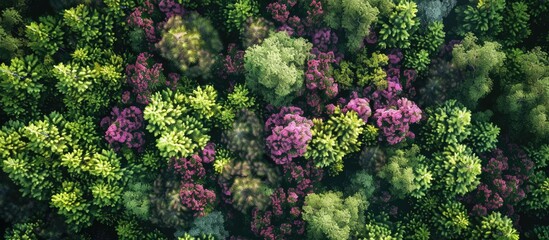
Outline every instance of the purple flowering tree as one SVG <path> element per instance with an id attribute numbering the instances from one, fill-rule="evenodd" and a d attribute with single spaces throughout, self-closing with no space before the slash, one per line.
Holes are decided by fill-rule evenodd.
<path id="1" fill-rule="evenodd" d="M 495 149 L 487 156 L 482 157 L 489 159 L 487 164 L 482 167 L 481 183 L 478 185 L 477 189 L 463 199 L 472 206 L 472 213 L 481 216 L 485 216 L 492 211 L 502 210 L 507 215 L 518 221 L 518 215 L 515 215 L 515 207 L 520 201 L 526 197 L 527 189 L 526 183 L 533 168 L 533 163 L 527 156 L 525 152 L 515 145 L 509 144 L 508 149 L 512 157 L 511 159 L 505 155 L 504 151 L 500 149 Z"/>
<path id="2" fill-rule="evenodd" d="M 125 108 L 121 110 L 117 107 L 112 108 L 111 116 L 104 117 L 99 125 L 104 129 L 106 129 L 105 138 L 110 145 L 117 151 L 123 146 L 140 151 L 145 142 L 144 139 L 143 124 L 144 120 L 142 110 L 134 106 L 130 106 L 129 108 Z"/>
<path id="3" fill-rule="evenodd" d="M 322 179 L 322 170 L 315 168 L 311 161 L 302 166 L 294 162 L 284 165 L 283 169 L 288 186 L 287 188 L 281 187 L 275 190 L 271 197 L 271 202 L 269 207 L 264 211 L 255 208 L 252 213 L 252 218 L 251 229 L 256 235 L 264 239 L 302 239 L 305 231 L 305 224 L 301 217 L 301 211 L 306 195 L 312 193 L 316 184 Z"/>
<path id="4" fill-rule="evenodd" d="M 203 164 L 208 164 L 213 162 L 215 158 L 215 147 L 213 143 L 208 143 L 202 152 L 195 154 L 189 158 L 172 159 L 172 166 L 175 173 L 180 176 L 182 181 L 179 196 L 182 205 L 192 211 L 194 211 L 196 216 L 201 216 L 206 206 L 214 203 L 216 199 L 216 195 L 214 191 L 206 188 L 201 184 L 197 182 L 200 181 L 206 176 L 206 170 Z"/>
<path id="5" fill-rule="evenodd" d="M 375 122 L 386 138 L 389 144 L 393 145 L 403 141 L 406 137 L 413 138 L 416 136 L 410 131 L 410 124 L 416 123 L 420 121 L 422 112 L 415 103 L 405 98 L 402 98 L 397 101 L 396 106 L 377 109 L 374 115 Z"/>
<path id="6" fill-rule="evenodd" d="M 126 71 L 128 83 L 132 88 L 132 93 L 135 94 L 136 100 L 137 103 L 147 105 L 149 102 L 149 98 L 151 94 L 154 87 L 159 84 L 159 80 L 163 69 L 161 63 L 156 63 L 149 67 L 148 59 L 152 57 L 152 55 L 148 53 L 142 53 L 138 55 L 135 64 L 131 64 L 126 67 Z M 128 98 L 123 96 L 123 99 Z"/>
<path id="7" fill-rule="evenodd" d="M 358 115 L 365 123 L 367 122 L 369 117 L 372 115 L 372 111 L 369 105 L 369 100 L 365 98 L 358 98 L 358 97 L 350 100 L 347 104 L 342 110 L 343 113 L 346 113 L 348 111 L 355 111 Z M 329 112 L 333 112 L 333 109 L 332 111 Z"/>
<path id="8" fill-rule="evenodd" d="M 267 138 L 267 148 L 269 149 L 271 158 L 278 164 L 284 165 L 292 161 L 293 159 L 304 155 L 307 144 L 312 138 L 311 128 L 313 125 L 312 121 L 302 116 L 303 112 L 300 108 L 294 107 L 283 107 L 279 113 L 270 116 L 265 125 L 265 131 L 271 133 Z"/>

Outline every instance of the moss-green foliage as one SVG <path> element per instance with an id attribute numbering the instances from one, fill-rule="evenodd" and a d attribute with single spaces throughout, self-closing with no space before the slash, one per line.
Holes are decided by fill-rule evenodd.
<path id="1" fill-rule="evenodd" d="M 355 111 L 350 111 L 343 113 L 339 112 L 333 115 L 325 122 L 320 119 L 313 119 L 314 126 L 311 130 L 312 134 L 312 139 L 307 146 L 307 150 L 304 156 L 313 159 L 317 167 L 330 167 L 332 173 L 337 173 L 343 171 L 343 157 L 348 154 L 354 152 L 359 151 L 361 143 L 359 137 L 363 130 L 364 121 L 360 119 Z"/>
<path id="2" fill-rule="evenodd" d="M 480 224 L 472 231 L 472 237 L 475 239 L 487 239 L 510 240 L 519 240 L 519 235 L 517 231 L 513 226 L 512 220 L 498 212 L 493 212 L 487 216 L 483 217 Z"/>
<path id="3" fill-rule="evenodd" d="M 503 12 L 506 6 L 506 0 L 472 0 L 469 4 L 457 7 L 456 10 L 460 24 L 458 26 L 457 32 L 463 36 L 470 32 L 474 33 L 475 35 L 484 40 L 488 39 L 492 39 L 502 31 Z"/>
<path id="4" fill-rule="evenodd" d="M 384 48 L 398 48 L 405 49 L 410 47 L 410 38 L 413 33 L 419 24 L 419 20 L 416 18 L 417 10 L 417 4 L 412 1 L 400 1 L 400 2 L 391 13 L 387 20 L 384 21 L 381 25 L 381 29 L 379 32 L 379 47 Z"/>
<path id="5" fill-rule="evenodd" d="M 481 160 L 468 148 L 464 145 L 459 144 L 447 146 L 442 152 L 435 153 L 431 162 L 430 169 L 433 169 L 433 178 L 434 188 L 442 190 L 447 194 L 452 195 L 463 195 L 475 189 L 480 182 L 481 166 Z"/>
<path id="6" fill-rule="evenodd" d="M 405 52 L 405 66 L 411 68 L 415 69 L 420 72 L 421 72 L 427 69 L 431 61 L 430 56 L 434 55 L 442 44 L 443 44 L 445 36 L 444 27 L 443 23 L 439 21 L 430 23 L 427 27 L 419 28 L 411 37 L 411 48 Z"/>
<path id="7" fill-rule="evenodd" d="M 63 101 L 70 113 L 75 115 L 82 114 L 92 114 L 108 107 L 111 101 L 116 99 L 118 90 L 122 87 L 123 76 L 121 73 L 123 70 L 123 59 L 110 51 L 104 51 L 99 48 L 84 48 L 82 49 L 76 49 L 73 55 L 73 61 L 66 63 L 60 63 L 54 66 L 51 73 L 57 81 L 56 87 L 59 92 L 63 94 Z"/>
<path id="8" fill-rule="evenodd" d="M 247 19 L 257 16 L 259 13 L 258 3 L 254 0 L 237 0 L 225 6 L 225 16 L 226 20 L 225 21 L 227 28 L 230 32 L 235 31 L 243 31 L 243 25 Z"/>
<path id="9" fill-rule="evenodd" d="M 263 132 L 263 128 L 264 124 L 262 123 L 254 112 L 245 109 L 238 112 L 234 122 L 231 128 L 224 131 L 222 142 L 226 145 L 228 149 L 242 159 L 251 161 L 261 159 L 265 151 L 265 146 Z"/>
<path id="10" fill-rule="evenodd" d="M 227 104 L 233 109 L 237 111 L 242 109 L 251 108 L 255 106 L 255 98 L 250 94 L 248 89 L 243 85 L 239 85 L 241 84 L 235 86 L 233 92 L 229 93 L 227 97 Z"/>
<path id="11" fill-rule="evenodd" d="M 457 0 L 421 0 L 417 2 L 418 8 L 418 15 L 424 23 L 430 23 L 438 21 L 442 21 L 453 9 L 457 2 Z"/>
<path id="12" fill-rule="evenodd" d="M 2 108 L 8 115 L 18 119 L 26 119 L 39 113 L 38 109 L 41 93 L 44 89 L 43 85 L 40 81 L 44 75 L 44 69 L 37 58 L 33 55 L 29 55 L 24 58 L 12 58 L 10 65 L 2 64 L 0 66 L 0 88 L 2 91 L 2 95 L 0 99 L 0 105 Z"/>
<path id="13" fill-rule="evenodd" d="M 137 240 L 141 239 L 146 240 L 168 240 L 159 230 L 155 229 L 151 231 L 140 226 L 138 222 L 132 219 L 125 219 L 117 222 L 116 228 L 115 228 L 117 235 L 118 239 L 123 240 Z"/>
<path id="14" fill-rule="evenodd" d="M 500 128 L 492 123 L 488 122 L 474 122 L 472 129 L 471 134 L 468 140 L 470 143 L 470 145 L 475 153 L 480 153 L 487 152 L 495 148 L 497 144 L 500 131 Z"/>
<path id="15" fill-rule="evenodd" d="M 156 45 L 163 57 L 169 60 L 181 70 L 186 75 L 190 77 L 197 77 L 210 78 L 212 73 L 211 69 L 215 61 L 216 54 L 220 52 L 223 47 L 216 30 L 208 18 L 201 17 L 198 13 L 194 12 L 187 15 L 184 20 L 181 16 L 175 16 L 169 19 L 164 26 L 162 33 L 162 39 Z"/>
<path id="16" fill-rule="evenodd" d="M 388 59 L 387 55 L 376 52 L 372 53 L 369 58 L 364 50 L 363 53 L 358 55 L 357 59 L 354 65 L 357 79 L 358 79 L 358 85 L 362 87 L 369 85 L 374 85 L 377 89 L 382 90 L 387 88 L 387 75 L 383 68 L 388 65 Z"/>
<path id="17" fill-rule="evenodd" d="M 244 65 L 246 72 L 246 84 L 253 91 L 263 96 L 265 100 L 274 105 L 279 106 L 287 104 L 292 101 L 298 91 L 302 89 L 304 85 L 304 67 L 312 45 L 302 38 L 293 39 L 288 36 L 286 32 L 282 31 L 274 34 L 265 39 L 262 44 L 253 46 L 248 49 L 245 56 Z"/>
<path id="18" fill-rule="evenodd" d="M 205 216 L 196 218 L 193 223 L 191 229 L 189 230 L 189 234 L 194 237 L 198 237 L 204 235 L 210 235 L 218 239 L 224 239 L 228 238 L 229 234 L 224 227 L 224 223 L 225 221 L 221 212 L 215 211 Z"/>
<path id="19" fill-rule="evenodd" d="M 464 105 L 471 109 L 475 107 L 480 99 L 488 94 L 492 89 L 493 82 L 489 75 L 492 72 L 502 66 L 506 55 L 501 50 L 501 45 L 496 42 L 486 42 L 482 45 L 477 44 L 477 38 L 471 34 L 467 34 L 461 44 L 455 46 L 452 53 L 453 55 L 452 62 L 457 69 L 461 71 L 463 81 L 460 85 L 455 95 Z"/>
<path id="20" fill-rule="evenodd" d="M 61 41 L 64 35 L 65 35 L 61 28 L 60 20 L 52 16 L 43 16 L 45 17 L 40 17 L 38 22 L 32 22 L 26 26 L 25 35 L 28 40 L 28 46 L 34 51 L 41 54 L 46 55 L 52 55 L 57 52 L 59 48 L 62 43 Z"/>
<path id="21" fill-rule="evenodd" d="M 523 2 L 514 2 L 507 5 L 504 14 L 502 25 L 503 30 L 500 35 L 503 40 L 503 44 L 510 46 L 520 43 L 532 33 L 529 26 L 530 16 L 529 12 L 528 5 Z"/>
<path id="22" fill-rule="evenodd" d="M 389 216 L 385 213 L 381 213 L 380 215 L 374 216 L 372 214 L 368 214 L 364 228 L 362 231 L 364 231 L 364 236 L 361 236 L 363 240 L 370 239 L 380 239 L 391 240 L 404 239 L 404 232 L 400 222 L 393 223 L 389 220 Z"/>
<path id="23" fill-rule="evenodd" d="M 144 119 L 148 121 L 147 130 L 154 134 L 158 138 L 156 145 L 163 157 L 188 157 L 204 148 L 210 138 L 209 129 L 217 118 L 221 116 L 222 106 L 216 101 L 217 93 L 211 85 L 204 87 L 198 87 L 189 94 L 185 94 L 178 91 L 174 92 L 170 90 L 166 90 L 158 92 L 151 97 L 151 103 L 144 109 Z"/>
<path id="24" fill-rule="evenodd" d="M 31 222 L 29 223 L 18 223 L 13 226 L 6 231 L 4 235 L 4 239 L 9 240 L 36 240 L 40 238 L 36 232 L 39 225 L 40 224 Z"/>
<path id="25" fill-rule="evenodd" d="M 7 173 L 10 179 L 18 185 L 23 194 L 38 200 L 50 201 L 51 206 L 56 209 L 59 214 L 64 217 L 71 230 L 75 231 L 91 225 L 93 218 L 101 216 L 119 203 L 125 170 L 121 165 L 121 160 L 112 150 L 100 150 L 95 146 L 99 143 L 90 139 L 82 139 L 83 136 L 78 136 L 79 129 L 85 132 L 95 132 L 84 124 L 67 121 L 61 114 L 53 113 L 41 120 L 35 120 L 25 125 L 19 122 L 11 122 L 2 128 L 0 141 L 2 162 L 2 170 Z"/>
<path id="26" fill-rule="evenodd" d="M 269 35 L 269 32 L 271 32 L 273 27 L 273 23 L 269 21 L 262 17 L 254 17 L 252 18 L 248 18 L 244 24 L 243 28 L 241 29 L 240 36 L 242 43 L 243 47 L 246 49 L 256 44 L 261 44 L 265 38 Z"/>
<path id="27" fill-rule="evenodd" d="M 427 149 L 439 149 L 444 147 L 444 146 L 457 144 L 462 142 L 470 135 L 472 126 L 471 121 L 471 112 L 461 104 L 455 100 L 448 100 L 443 104 L 435 108 L 429 108 L 426 110 L 428 118 L 423 128 L 423 134 L 422 138 L 425 143 L 424 147 Z"/>
<path id="28" fill-rule="evenodd" d="M 366 170 L 361 170 L 357 172 L 350 178 L 350 184 L 348 187 L 347 192 L 351 194 L 358 194 L 366 201 L 372 197 L 375 190 L 375 185 L 373 176 L 369 174 Z M 366 202 L 366 206 L 368 206 L 368 202 Z"/>
<path id="29" fill-rule="evenodd" d="M 365 203 L 358 196 L 354 196 L 343 198 L 341 193 L 337 192 L 326 192 L 328 193 L 317 194 L 315 193 L 307 195 L 305 199 L 305 205 L 303 208 L 303 218 L 307 223 L 307 237 L 310 239 L 349 239 L 364 221 L 362 211 L 365 210 Z"/>
<path id="30" fill-rule="evenodd" d="M 408 149 L 400 149 L 390 152 L 386 164 L 382 167 L 378 173 L 379 177 L 388 181 L 391 186 L 391 192 L 397 196 L 402 198 L 410 195 L 419 198 L 424 196 L 431 186 L 432 173 L 426 168 L 427 161 L 425 157 L 419 153 L 420 149 L 417 145 L 413 145 Z"/>
<path id="31" fill-rule="evenodd" d="M 336 29 L 343 29 L 345 32 L 347 40 L 346 46 L 348 51 L 352 52 L 358 50 L 363 45 L 363 41 L 370 33 L 370 26 L 377 21 L 380 10 L 375 6 L 375 2 L 381 3 L 390 2 L 388 1 L 372 1 L 350 0 L 337 0 L 333 1 L 325 1 L 325 9 L 326 14 L 324 17 L 324 22 L 330 27 Z"/>
<path id="32" fill-rule="evenodd" d="M 16 9 L 12 8 L 6 8 L 1 12 L 0 19 L 0 61 L 7 61 L 12 58 L 16 56 L 21 56 L 23 52 L 22 49 L 24 42 L 22 39 L 18 38 L 19 32 L 19 28 L 23 21 L 22 17 Z"/>
<path id="33" fill-rule="evenodd" d="M 338 68 L 334 73 L 334 78 L 342 88 L 351 88 L 356 84 L 359 86 L 363 87 L 371 85 L 375 86 L 378 90 L 382 90 L 386 89 L 388 84 L 387 79 L 387 74 L 384 69 L 388 64 L 389 59 L 386 55 L 379 52 L 376 52 L 369 54 L 364 50 L 357 55 L 356 62 L 342 61 Z"/>
<path id="34" fill-rule="evenodd" d="M 516 138 L 523 138 L 532 137 L 535 139 L 543 140 L 549 138 L 549 102 L 549 59 L 546 53 L 536 48 L 528 53 L 520 54 L 509 65 L 517 68 L 511 68 L 506 72 L 508 76 L 502 84 L 503 91 L 501 95 L 498 99 L 497 109 L 504 114 L 504 122 L 508 123 L 512 134 Z"/>
<path id="35" fill-rule="evenodd" d="M 132 183 L 129 183 L 127 188 L 124 192 L 122 196 L 124 206 L 127 212 L 134 215 L 142 220 L 147 220 L 149 217 L 149 212 L 150 206 L 149 195 L 151 194 L 152 186 L 149 184 L 141 182 L 136 182 Z"/>
<path id="36" fill-rule="evenodd" d="M 459 202 L 455 201 L 449 201 L 438 206 L 436 211 L 433 217 L 432 221 L 436 230 L 436 235 L 441 236 L 445 239 L 464 239 L 468 235 L 472 225 L 470 221 L 466 210 L 464 205 Z"/>

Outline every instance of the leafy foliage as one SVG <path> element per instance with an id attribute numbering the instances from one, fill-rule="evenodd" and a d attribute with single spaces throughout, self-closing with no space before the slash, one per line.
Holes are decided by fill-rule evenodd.
<path id="1" fill-rule="evenodd" d="M 289 103 L 295 96 L 297 92 L 303 89 L 304 75 L 302 70 L 312 45 L 302 38 L 294 39 L 290 38 L 285 32 L 278 32 L 265 39 L 261 45 L 252 46 L 246 53 L 244 66 L 246 70 L 246 84 L 253 91 L 263 96 L 265 100 L 276 106 L 280 106 Z"/>

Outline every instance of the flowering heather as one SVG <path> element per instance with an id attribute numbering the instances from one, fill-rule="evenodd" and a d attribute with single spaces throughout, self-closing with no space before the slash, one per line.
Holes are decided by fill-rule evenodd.
<path id="1" fill-rule="evenodd" d="M 179 194 L 181 202 L 183 206 L 193 211 L 197 212 L 197 215 L 202 215 L 205 208 L 208 204 L 212 204 L 215 202 L 216 196 L 215 192 L 209 189 L 205 189 L 203 185 L 199 184 L 189 183 L 183 183 L 180 190 L 180 194 Z"/>
<path id="2" fill-rule="evenodd" d="M 343 114 L 344 113 L 348 111 L 353 111 L 357 112 L 358 116 L 366 122 L 367 122 L 369 117 L 372 115 L 372 111 L 369 105 L 369 100 L 364 98 L 352 98 L 342 110 Z"/>
<path id="3" fill-rule="evenodd" d="M 272 132 L 266 139 L 271 158 L 278 164 L 286 164 L 292 161 L 292 159 L 302 156 L 305 153 L 307 144 L 312 139 L 311 128 L 313 124 L 312 121 L 302 117 L 303 112 L 300 108 L 294 107 L 283 107 L 279 113 L 271 115 L 265 125 L 265 132 Z"/>
<path id="4" fill-rule="evenodd" d="M 161 63 L 156 63 L 150 67 L 148 61 L 152 56 L 152 55 L 148 53 L 142 53 L 138 55 L 135 64 L 131 64 L 126 67 L 126 73 L 128 77 L 128 84 L 132 87 L 132 91 L 136 96 L 136 102 L 142 104 L 147 105 L 149 102 L 149 98 L 155 85 L 158 85 L 161 74 L 163 70 Z"/>
<path id="5" fill-rule="evenodd" d="M 159 40 L 156 35 L 155 27 L 154 26 L 154 22 L 149 18 L 144 18 L 142 13 L 147 13 L 149 16 L 154 10 L 154 6 L 148 1 L 146 1 L 147 8 L 136 7 L 134 10 L 128 17 L 127 21 L 128 25 L 142 29 L 145 33 L 146 38 L 149 43 L 154 43 Z"/>
<path id="6" fill-rule="evenodd" d="M 138 149 L 140 151 L 145 142 L 144 137 L 144 133 L 142 128 L 144 120 L 142 110 L 134 106 L 130 106 L 129 108 L 125 108 L 121 110 L 117 107 L 112 108 L 111 117 L 104 117 L 100 124 L 103 129 L 106 129 L 105 138 L 110 145 L 116 150 L 119 150 L 123 145 L 131 149 Z"/>
<path id="7" fill-rule="evenodd" d="M 374 119 L 376 119 L 376 123 L 389 143 L 393 145 L 403 141 L 407 137 L 412 138 L 416 137 L 413 133 L 409 131 L 410 124 L 416 123 L 420 121 L 422 112 L 416 104 L 405 98 L 403 98 L 398 100 L 395 107 L 377 109 L 374 115 Z"/>

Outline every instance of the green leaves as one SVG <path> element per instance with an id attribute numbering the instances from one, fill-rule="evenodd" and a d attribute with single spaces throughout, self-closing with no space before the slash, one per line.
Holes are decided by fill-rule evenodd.
<path id="1" fill-rule="evenodd" d="M 45 71 L 38 59 L 33 55 L 28 55 L 23 58 L 12 58 L 9 66 L 2 64 L 0 66 L 0 90 L 1 88 L 3 93 L 0 99 L 0 104 L 3 108 L 4 111 L 13 117 L 26 119 L 38 113 L 39 100 L 41 99 L 41 94 L 44 90 L 44 85 L 39 81 L 43 78 Z"/>
<path id="2" fill-rule="evenodd" d="M 37 53 L 44 55 L 52 55 L 56 53 L 62 44 L 62 38 L 64 34 L 57 19 L 51 16 L 45 17 L 40 17 L 38 22 L 33 22 L 29 25 L 27 25 L 25 33 L 26 36 L 29 40 L 28 45 L 31 49 Z"/>
<path id="3" fill-rule="evenodd" d="M 363 130 L 364 121 L 358 117 L 357 113 L 353 111 L 349 111 L 345 113 L 340 112 L 331 116 L 327 122 L 317 119 L 313 120 L 314 125 L 311 130 L 312 134 L 312 139 L 307 146 L 307 150 L 305 153 L 305 158 L 311 158 L 314 160 L 317 167 L 331 167 L 332 173 L 337 174 L 343 170 L 343 157 L 348 154 L 354 152 L 359 151 L 361 143 L 359 137 Z"/>
<path id="4" fill-rule="evenodd" d="M 487 239 L 510 240 L 519 240 L 519 234 L 513 226 L 513 222 L 509 217 L 505 216 L 498 212 L 493 212 L 487 216 L 483 217 L 480 225 L 475 228 L 472 232 L 473 238 L 478 239 Z"/>
<path id="5" fill-rule="evenodd" d="M 303 88 L 304 76 L 303 68 L 308 57 L 312 45 L 302 38 L 294 39 L 290 38 L 286 32 L 277 32 L 265 39 L 261 45 L 255 45 L 249 48 L 246 52 L 244 63 L 244 67 L 246 70 L 246 85 L 253 91 L 263 96 L 265 100 L 276 106 L 285 105 L 292 101 L 298 91 Z"/>
<path id="6" fill-rule="evenodd" d="M 156 145 L 163 157 L 188 157 L 204 148 L 210 138 L 208 125 L 212 125 L 217 118 L 224 109 L 216 101 L 217 93 L 212 86 L 207 86 L 203 88 L 199 86 L 191 93 L 187 95 L 169 90 L 158 92 L 151 97 L 151 101 L 144 111 L 144 119 L 148 121 L 147 130 L 151 132 L 158 137 Z"/>
<path id="7" fill-rule="evenodd" d="M 442 153 L 436 153 L 431 164 L 431 169 L 434 169 L 434 174 L 435 182 L 439 183 L 436 188 L 441 189 L 451 195 L 463 195 L 475 189 L 480 182 L 481 166 L 481 160 L 469 149 L 464 145 L 459 144 L 457 145 L 450 145 Z"/>
<path id="8" fill-rule="evenodd" d="M 382 49 L 389 48 L 398 48 L 405 49 L 410 47 L 410 36 L 419 23 L 416 17 L 417 11 L 417 6 L 415 2 L 411 1 L 401 1 L 393 10 L 388 18 L 388 20 L 382 23 L 379 33 L 379 45 Z"/>

